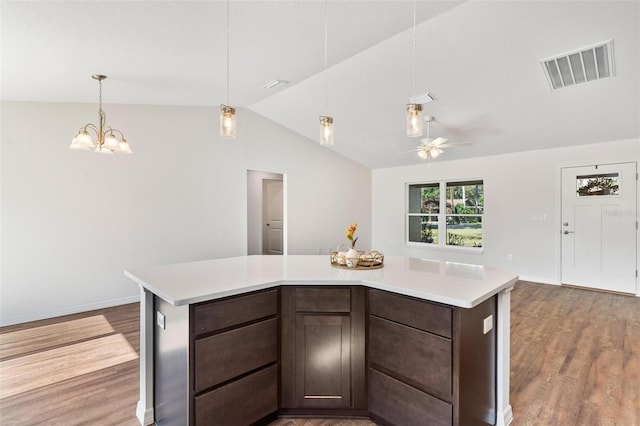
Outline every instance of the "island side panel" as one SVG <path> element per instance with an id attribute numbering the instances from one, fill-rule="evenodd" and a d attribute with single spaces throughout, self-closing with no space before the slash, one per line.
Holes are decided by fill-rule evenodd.
<path id="1" fill-rule="evenodd" d="M 513 286 L 512 286 L 500 292 L 497 296 L 497 308 L 498 312 L 497 329 L 497 416 L 496 426 L 507 426 L 513 421 L 513 414 L 510 402 L 510 324 L 511 305 L 510 299 Z"/>
<path id="2" fill-rule="evenodd" d="M 497 297 L 495 296 L 470 309 L 460 308 L 456 309 L 457 317 L 457 344 L 456 353 L 458 381 L 458 425 L 496 425 L 496 382 L 497 356 L 496 335 Z"/>
<path id="3" fill-rule="evenodd" d="M 154 388 L 155 414 L 156 424 L 160 426 L 169 425 L 184 425 L 191 424 L 189 417 L 189 397 L 190 393 L 189 384 L 189 305 L 174 306 L 155 295 L 154 300 L 154 314 L 155 324 L 154 328 L 155 382 Z M 164 317 L 164 327 L 162 327 L 162 319 L 158 320 L 159 314 Z"/>

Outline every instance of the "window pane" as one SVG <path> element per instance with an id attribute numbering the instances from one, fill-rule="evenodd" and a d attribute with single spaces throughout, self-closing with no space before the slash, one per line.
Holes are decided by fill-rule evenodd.
<path id="1" fill-rule="evenodd" d="M 448 215 L 446 218 L 446 244 L 451 245 L 469 247 L 482 247 L 482 216 L 464 216 Z"/>
<path id="2" fill-rule="evenodd" d="M 438 220 L 437 216 L 409 216 L 409 242 L 417 242 L 433 244 L 438 244 Z"/>
<path id="3" fill-rule="evenodd" d="M 464 181 L 462 182 L 451 182 L 447 183 L 446 196 L 446 203 L 447 213 L 452 214 L 483 214 L 484 204 L 484 190 L 483 181 Z"/>
<path id="4" fill-rule="evenodd" d="M 437 214 L 439 211 L 439 199 L 440 195 L 438 183 L 432 183 L 430 184 L 426 184 L 410 185 L 408 197 L 409 213 L 418 213 Z"/>
<path id="5" fill-rule="evenodd" d="M 606 174 L 599 174 L 578 176 L 576 177 L 577 197 L 591 196 L 612 195 L 619 195 L 620 186 L 619 188 L 619 175 L 618 173 L 610 173 Z"/>

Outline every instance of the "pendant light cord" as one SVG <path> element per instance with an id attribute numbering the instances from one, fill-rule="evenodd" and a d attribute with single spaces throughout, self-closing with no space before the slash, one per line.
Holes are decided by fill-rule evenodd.
<path id="1" fill-rule="evenodd" d="M 416 0 L 414 0 L 413 3 L 413 74 L 412 78 L 413 82 L 413 93 L 414 99 L 416 94 Z"/>
<path id="2" fill-rule="evenodd" d="M 227 100 L 227 105 L 230 105 L 230 77 L 229 79 L 230 71 L 230 65 L 229 42 L 230 38 L 229 33 L 229 0 L 227 0 L 226 5 L 226 66 Z"/>
<path id="3" fill-rule="evenodd" d="M 328 81 L 327 66 L 328 44 L 328 0 L 325 0 L 325 14 L 324 19 L 325 17 L 324 28 L 324 69 L 325 91 L 325 116 L 327 115 L 328 107 Z"/>

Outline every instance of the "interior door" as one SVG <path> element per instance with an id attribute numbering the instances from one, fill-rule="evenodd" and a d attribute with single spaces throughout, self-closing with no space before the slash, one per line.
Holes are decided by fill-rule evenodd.
<path id="1" fill-rule="evenodd" d="M 263 179 L 263 186 L 263 253 L 270 255 L 283 255 L 283 182 L 278 180 L 273 180 Z"/>
<path id="2" fill-rule="evenodd" d="M 563 168 L 561 177 L 562 193 L 562 223 L 561 227 L 562 265 L 562 283 L 573 285 L 627 293 L 636 293 L 636 245 L 637 229 L 636 206 L 637 183 L 636 162 L 615 164 Z"/>

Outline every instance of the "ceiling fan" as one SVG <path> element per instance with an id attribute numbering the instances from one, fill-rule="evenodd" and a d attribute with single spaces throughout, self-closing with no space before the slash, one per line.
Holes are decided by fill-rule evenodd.
<path id="1" fill-rule="evenodd" d="M 427 124 L 426 131 L 427 137 L 420 140 L 420 144 L 415 149 L 407 152 L 416 151 L 419 157 L 426 160 L 437 158 L 440 154 L 444 152 L 443 149 L 449 147 L 471 145 L 471 142 L 448 142 L 448 138 L 440 137 L 434 138 L 430 137 L 430 123 L 435 120 L 433 116 L 426 116 L 425 120 Z"/>

